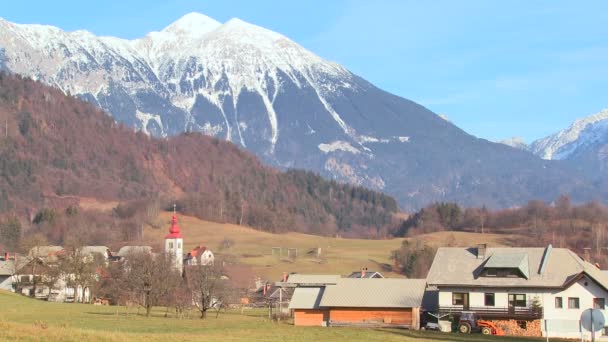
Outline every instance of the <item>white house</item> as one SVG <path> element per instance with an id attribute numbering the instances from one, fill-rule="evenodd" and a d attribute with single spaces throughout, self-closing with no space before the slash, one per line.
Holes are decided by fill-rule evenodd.
<path id="1" fill-rule="evenodd" d="M 214 255 L 212 251 L 205 246 L 199 245 L 187 254 L 184 262 L 188 265 L 213 265 L 214 261 Z"/>
<path id="2" fill-rule="evenodd" d="M 494 321 L 510 334 L 517 335 L 581 338 L 579 322 L 582 313 L 585 309 L 594 308 L 601 309 L 606 317 L 606 301 L 608 297 L 608 277 L 594 265 L 587 262 L 568 249 L 547 247 L 548 248 L 488 248 L 484 245 L 480 245 L 476 248 L 439 248 L 427 277 L 428 289 L 438 291 L 437 312 L 458 316 L 462 311 L 473 311 L 480 317 Z"/>

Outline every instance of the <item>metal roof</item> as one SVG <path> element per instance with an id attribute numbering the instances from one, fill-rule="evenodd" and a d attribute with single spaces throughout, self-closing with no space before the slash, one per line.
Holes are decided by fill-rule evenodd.
<path id="1" fill-rule="evenodd" d="M 303 274 L 290 274 L 286 282 L 286 283 L 291 284 L 317 285 L 330 284 L 336 284 L 337 281 L 341 279 L 341 275 L 325 275 Z"/>
<path id="2" fill-rule="evenodd" d="M 289 309 L 318 309 L 324 292 L 325 287 L 300 287 L 296 288 L 291 298 L 289 305 Z"/>
<path id="3" fill-rule="evenodd" d="M 486 259 L 478 259 L 476 248 L 443 247 L 438 249 L 427 277 L 428 284 L 432 286 L 473 286 L 496 287 L 523 287 L 546 288 L 563 288 L 574 278 L 582 273 L 586 273 L 602 286 L 608 289 L 608 277 L 595 266 L 585 261 L 569 249 L 561 248 L 553 248 L 549 254 L 545 255 L 545 248 L 486 248 Z M 518 255 L 525 254 L 527 258 L 529 278 L 515 277 L 479 277 L 479 271 L 488 265 L 494 256 L 499 256 L 496 261 L 496 265 L 504 265 L 508 258 L 503 255 Z M 513 257 L 509 262 L 518 259 Z M 544 255 L 547 260 L 543 260 Z"/>
<path id="4" fill-rule="evenodd" d="M 529 270 L 528 255 L 527 253 L 523 253 L 496 253 L 489 257 L 483 268 L 500 268 L 517 269 L 524 275 L 526 279 L 530 278 Z"/>
<path id="5" fill-rule="evenodd" d="M 122 257 L 126 257 L 129 253 L 151 253 L 153 249 L 149 246 L 122 246 L 117 254 L 117 255 Z"/>
<path id="6" fill-rule="evenodd" d="M 83 246 L 81 250 L 82 254 L 88 255 L 91 254 L 96 253 L 101 254 L 105 256 L 107 256 L 108 247 L 104 246 Z"/>
<path id="7" fill-rule="evenodd" d="M 2 276 L 9 275 L 13 275 L 15 272 L 15 260 L 10 259 L 12 260 L 0 260 L 0 275 Z"/>
<path id="8" fill-rule="evenodd" d="M 338 281 L 336 285 L 332 285 L 326 286 L 320 304 L 321 307 L 363 307 L 386 308 L 400 308 L 421 307 L 426 284 L 426 279 L 406 279 L 384 278 L 376 279 L 358 278 L 343 278 Z"/>
<path id="9" fill-rule="evenodd" d="M 380 272 L 372 271 L 366 271 L 364 276 L 362 276 L 362 272 L 360 271 L 355 271 L 357 272 L 353 272 L 347 277 L 350 278 L 384 278 L 384 277 Z"/>

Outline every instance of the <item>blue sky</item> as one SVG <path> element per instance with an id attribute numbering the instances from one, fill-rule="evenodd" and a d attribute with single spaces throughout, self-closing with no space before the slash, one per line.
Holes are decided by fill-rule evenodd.
<path id="1" fill-rule="evenodd" d="M 491 140 L 520 136 L 528 142 L 566 127 L 575 119 L 595 113 L 608 106 L 608 1 L 425 1 L 385 0 L 371 1 L 335 0 L 294 2 L 264 1 L 198 1 L 190 0 L 158 1 L 150 0 L 85 2 L 56 0 L 40 2 L 6 1 L 0 9 L 0 17 L 19 23 L 36 23 L 54 25 L 66 30 L 85 29 L 99 35 L 110 35 L 125 38 L 137 38 L 150 31 L 161 29 L 185 14 L 195 10 L 223 22 L 235 17 L 280 32 L 326 59 L 336 61 L 381 88 L 424 105 L 435 112 L 447 115 L 451 121 L 473 135 Z"/>

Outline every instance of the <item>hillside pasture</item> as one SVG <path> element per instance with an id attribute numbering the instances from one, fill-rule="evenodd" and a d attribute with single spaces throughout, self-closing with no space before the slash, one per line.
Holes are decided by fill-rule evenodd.
<path id="1" fill-rule="evenodd" d="M 199 245 L 208 246 L 217 255 L 221 255 L 238 263 L 250 265 L 255 273 L 267 279 L 279 279 L 283 272 L 288 272 L 347 275 L 364 267 L 381 272 L 392 277 L 400 276 L 392 271 L 391 251 L 399 248 L 405 239 L 399 238 L 376 240 L 328 237 L 291 232 L 280 234 L 269 233 L 242 226 L 204 221 L 190 216 L 178 215 L 178 222 L 184 239 L 185 251 L 190 250 Z M 481 234 L 462 232 L 438 232 L 430 234 L 426 234 L 407 239 L 411 241 L 417 240 L 435 247 L 451 245 L 456 246 L 473 246 L 479 243 L 486 243 L 491 246 L 505 246 L 507 242 L 516 237 L 511 235 Z M 158 220 L 160 228 L 148 226 L 144 229 L 144 243 L 151 245 L 159 245 L 167 233 L 171 218 L 171 212 L 162 212 Z M 297 248 L 298 257 L 287 257 L 287 248 Z M 276 249 L 273 256 L 273 247 L 280 247 L 283 252 L 280 256 Z M 317 257 L 317 248 L 321 248 L 321 255 Z"/>

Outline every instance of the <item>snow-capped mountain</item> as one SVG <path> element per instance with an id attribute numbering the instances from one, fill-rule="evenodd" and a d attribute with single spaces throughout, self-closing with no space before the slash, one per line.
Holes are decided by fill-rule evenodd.
<path id="1" fill-rule="evenodd" d="M 560 160 L 567 159 L 584 149 L 597 144 L 608 143 L 608 108 L 597 113 L 577 120 L 567 128 L 554 134 L 535 141 L 531 145 L 531 151 L 544 159 L 555 159 Z"/>
<path id="2" fill-rule="evenodd" d="M 518 151 L 468 135 L 453 124 L 415 103 L 382 91 L 338 64 L 324 60 L 281 34 L 235 19 L 222 23 L 198 13 L 190 13 L 160 31 L 135 40 L 96 36 L 86 31 L 66 32 L 51 26 L 16 24 L 0 19 L 0 68 L 40 80 L 93 103 L 107 111 L 118 121 L 155 136 L 166 136 L 188 131 L 200 132 L 231 141 L 255 153 L 267 162 L 283 168 L 292 167 L 311 169 L 329 177 L 385 191 L 397 197 L 404 208 L 414 208 L 432 201 L 456 200 L 466 204 L 485 204 L 489 206 L 510 206 L 532 198 L 552 199 L 575 187 L 564 179 L 578 178 L 556 163 L 543 161 L 524 151 Z M 584 198 L 586 186 L 579 181 L 576 188 Z"/>
<path id="3" fill-rule="evenodd" d="M 520 137 L 511 137 L 511 138 L 499 141 L 499 143 L 518 149 L 526 151 L 529 150 L 529 145 Z"/>
<path id="4" fill-rule="evenodd" d="M 563 160 L 593 178 L 605 179 L 608 174 L 608 108 L 597 113 L 577 120 L 566 129 L 544 138 L 537 140 L 530 145 L 532 152 L 545 159 Z"/>

